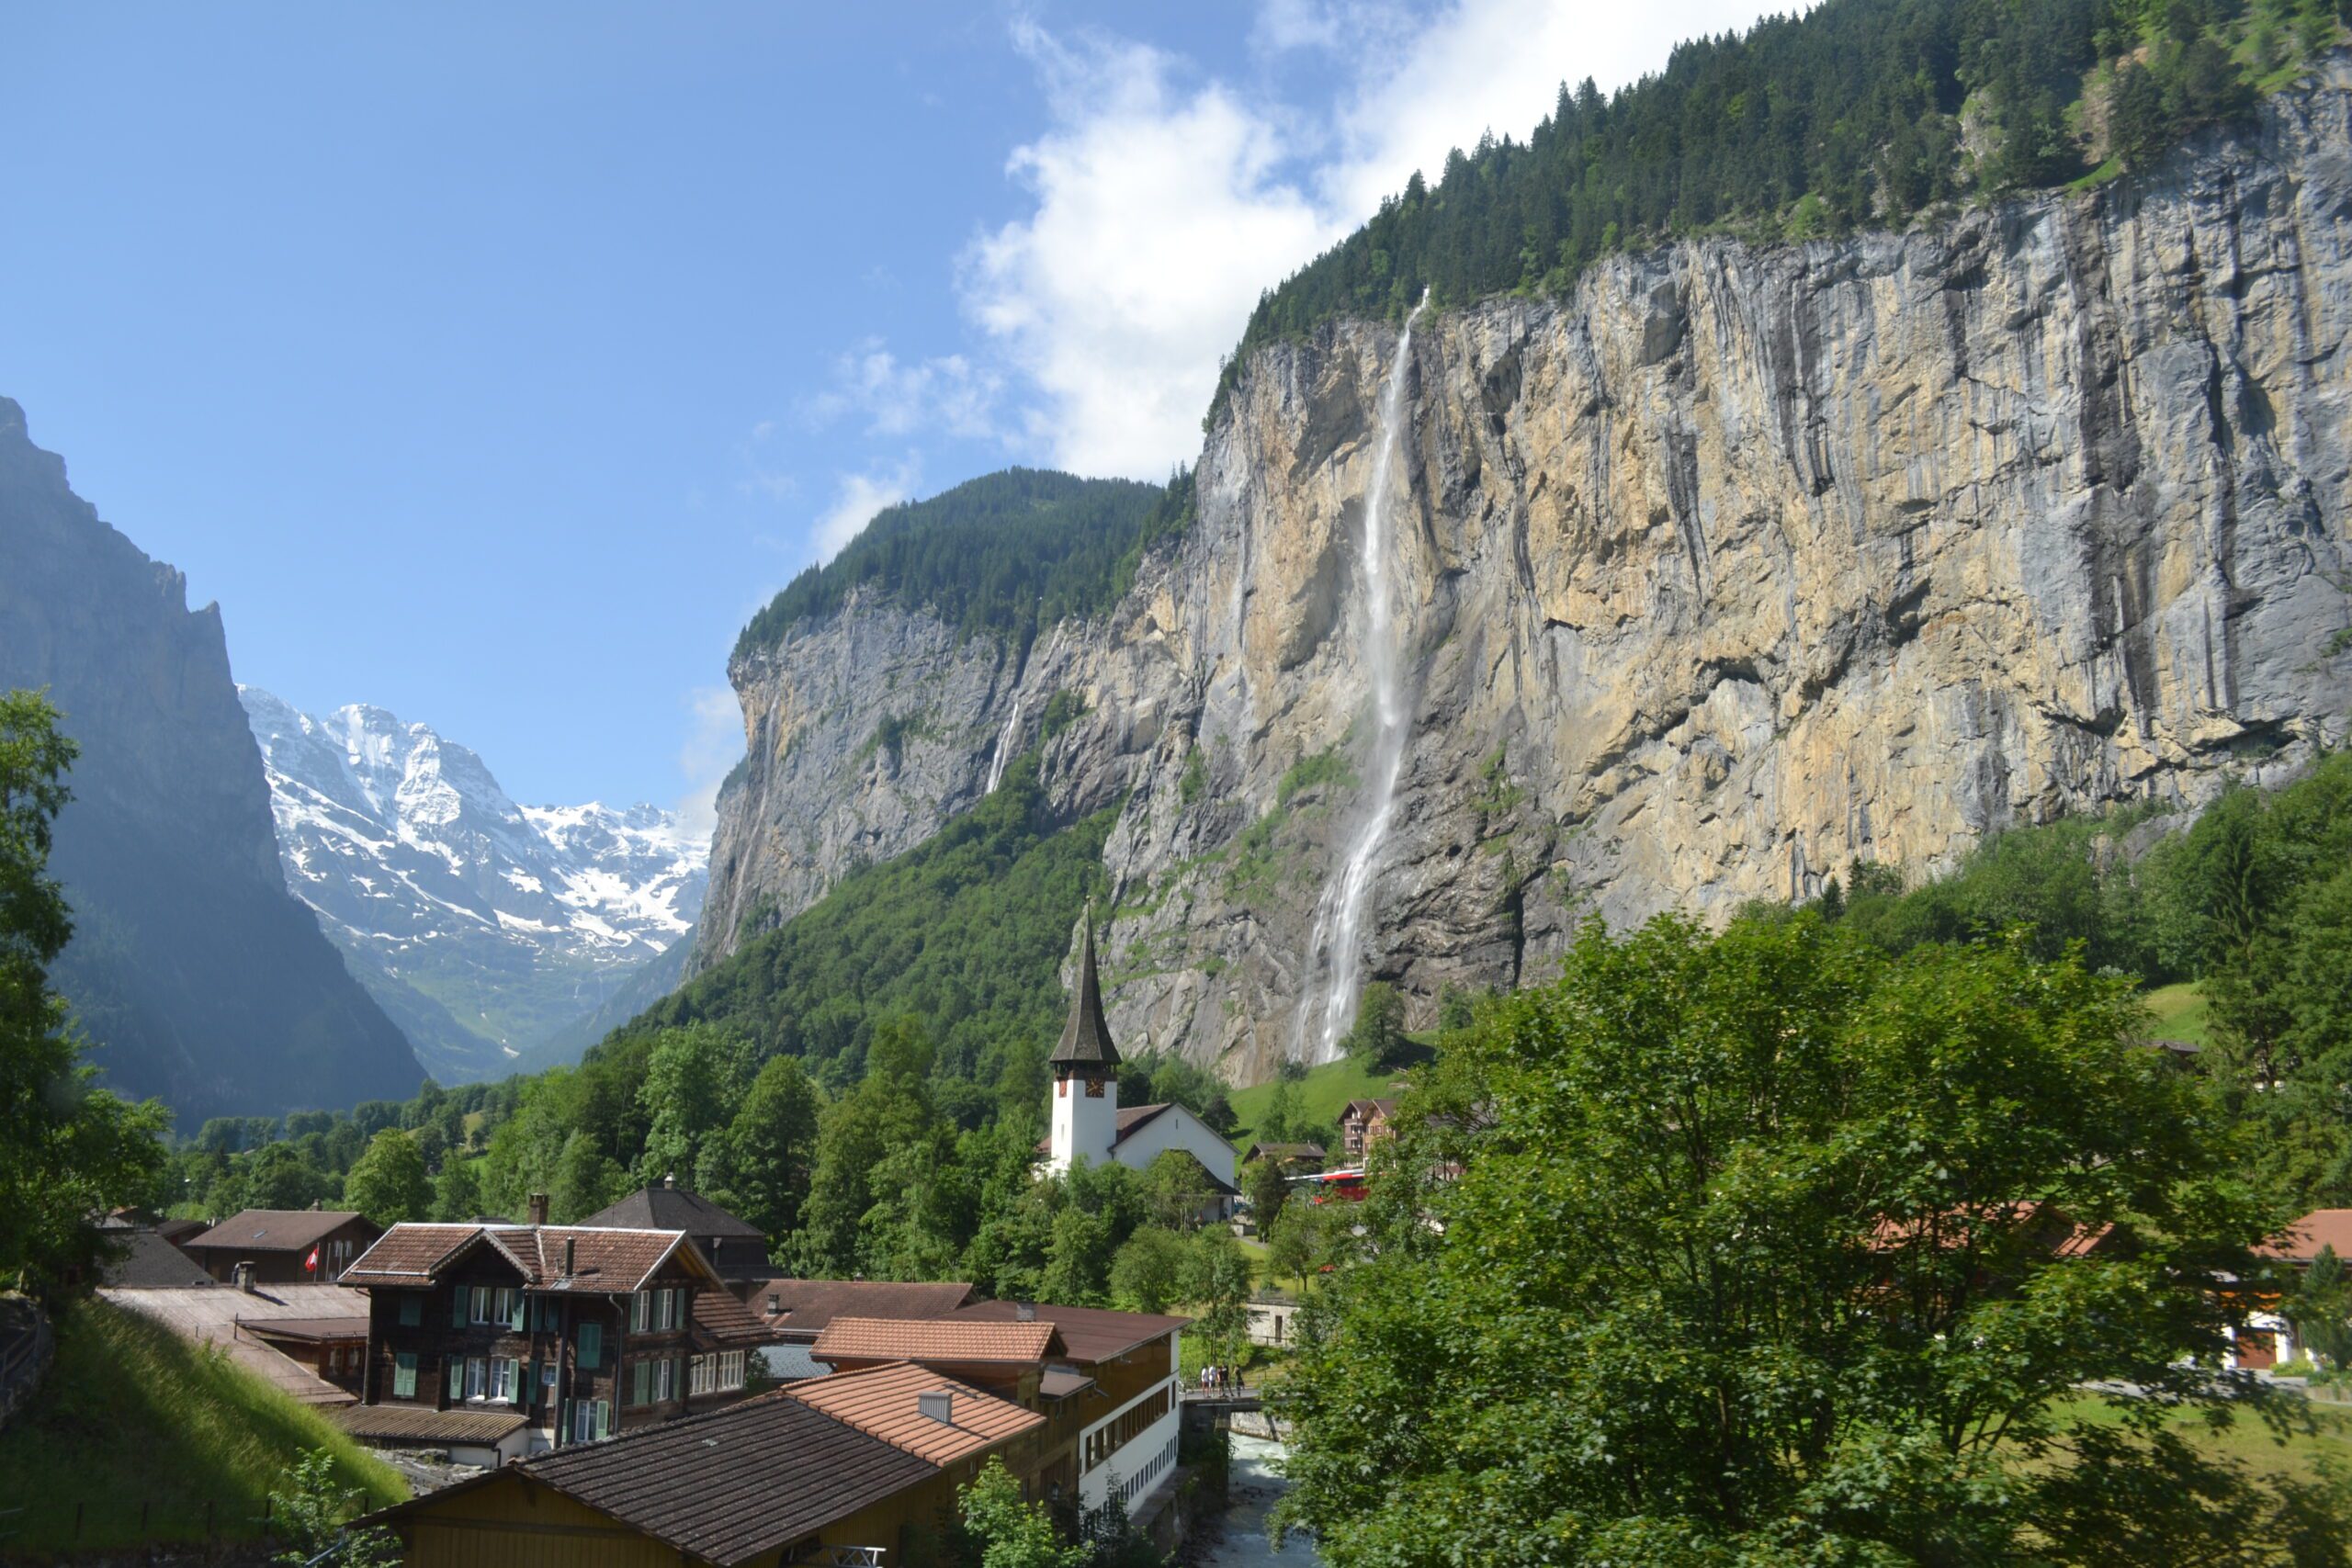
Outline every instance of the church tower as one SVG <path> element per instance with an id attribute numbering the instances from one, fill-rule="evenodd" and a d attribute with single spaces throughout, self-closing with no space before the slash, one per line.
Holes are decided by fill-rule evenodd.
<path id="1" fill-rule="evenodd" d="M 1077 986 L 1066 1028 L 1050 1063 L 1054 1077 L 1048 1168 L 1055 1171 L 1068 1170 L 1075 1157 L 1081 1156 L 1096 1167 L 1107 1162 L 1118 1130 L 1116 1068 L 1120 1059 L 1103 1016 L 1090 906 L 1088 910 Z"/>

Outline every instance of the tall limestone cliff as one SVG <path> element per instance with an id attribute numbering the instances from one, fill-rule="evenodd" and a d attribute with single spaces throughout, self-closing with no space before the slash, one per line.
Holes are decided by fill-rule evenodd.
<path id="1" fill-rule="evenodd" d="M 1397 982 L 1423 1019 L 1442 988 L 1539 975 L 1589 912 L 1623 923 L 1668 908 L 1721 919 L 1745 899 L 1804 897 L 1858 859 L 1930 873 L 2000 828 L 2132 799 L 2201 804 L 2233 779 L 2277 777 L 2346 733 L 2352 682 L 2352 70 L 2341 56 L 2238 131 L 2210 133 L 2146 176 L 1978 209 L 1905 231 L 1767 249 L 1713 238 L 1602 263 L 1561 300 L 1507 299 L 1422 317 L 1405 363 L 1391 546 L 1413 726 L 1363 938 L 1366 973 Z M 1197 469 L 1198 518 L 1107 615 L 1063 624 L 1022 652 L 871 594 L 735 660 L 749 755 L 724 792 L 698 964 L 813 898 L 848 865 L 908 849 L 981 795 L 999 755 L 1041 745 L 1044 779 L 1072 812 L 1125 800 L 1104 856 L 1120 897 L 1103 953 L 1118 1037 L 1175 1048 L 1247 1082 L 1298 1049 L 1317 901 L 1365 806 L 1356 774 L 1368 733 L 1361 525 L 1396 327 L 1357 321 L 1257 355 L 1214 424 Z"/>
<path id="2" fill-rule="evenodd" d="M 403 1037 L 353 978 L 310 912 L 287 892 L 273 831 L 269 788 L 232 677 L 219 607 L 187 610 L 183 575 L 146 556 L 68 488 L 63 461 L 30 444 L 20 407 L 0 398 L 0 687 L 45 687 L 81 753 L 68 779 L 74 796 L 58 821 L 51 866 L 71 903 L 76 931 L 55 972 L 110 1087 L 134 1097 L 163 1096 L 186 1132 L 211 1114 L 266 1114 L 414 1094 L 423 1075 Z"/>

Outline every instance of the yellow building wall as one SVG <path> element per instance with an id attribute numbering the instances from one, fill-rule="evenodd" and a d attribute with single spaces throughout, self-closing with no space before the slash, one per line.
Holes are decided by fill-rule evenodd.
<path id="1" fill-rule="evenodd" d="M 677 1568 L 683 1554 L 560 1494 L 508 1472 L 495 1481 L 435 1502 L 399 1521 L 407 1568 Z"/>

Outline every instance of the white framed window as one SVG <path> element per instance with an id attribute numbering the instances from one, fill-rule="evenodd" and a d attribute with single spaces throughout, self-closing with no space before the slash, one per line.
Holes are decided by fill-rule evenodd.
<path id="1" fill-rule="evenodd" d="M 674 1395 L 674 1383 L 676 1370 L 675 1358 L 662 1357 L 655 1363 L 656 1372 L 656 1403 L 669 1402 Z"/>
<path id="2" fill-rule="evenodd" d="M 487 1395 L 490 1399 L 512 1404 L 515 1399 L 517 1382 L 517 1362 L 514 1358 L 493 1358 L 490 1363 L 490 1383 Z"/>
<path id="3" fill-rule="evenodd" d="M 469 1321 L 474 1325 L 481 1325 L 491 1321 L 492 1289 L 487 1286 L 477 1285 L 470 1287 L 469 1295 Z"/>
<path id="4" fill-rule="evenodd" d="M 691 1396 L 699 1396 L 710 1393 L 713 1357 L 698 1355 L 692 1358 L 689 1364 L 688 1392 Z"/>
<path id="5" fill-rule="evenodd" d="M 720 1391 L 741 1390 L 745 1384 L 747 1352 L 738 1350 L 721 1353 L 717 1359 L 718 1367 L 715 1381 L 717 1389 Z"/>
<path id="6" fill-rule="evenodd" d="M 630 1304 L 629 1331 L 633 1333 L 641 1333 L 646 1331 L 650 1318 L 650 1292 L 640 1291 L 632 1293 Z"/>
<path id="7" fill-rule="evenodd" d="M 464 1398 L 469 1401 L 479 1401 L 484 1397 L 487 1385 L 487 1363 L 484 1358 L 467 1358 L 464 1362 Z"/>
<path id="8" fill-rule="evenodd" d="M 666 1333 L 678 1327 L 679 1311 L 684 1292 L 678 1289 L 671 1289 L 659 1292 L 660 1302 L 659 1328 Z"/>

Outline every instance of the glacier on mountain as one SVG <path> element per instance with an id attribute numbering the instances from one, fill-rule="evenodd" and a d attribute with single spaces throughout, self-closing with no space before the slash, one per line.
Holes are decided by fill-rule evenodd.
<path id="1" fill-rule="evenodd" d="M 477 752 L 378 707 L 354 704 L 318 718 L 253 685 L 238 690 L 266 764 L 283 869 L 290 890 L 312 908 L 355 974 L 401 1025 L 426 1067 L 444 1083 L 503 1074 L 525 1053 L 603 1007 L 632 974 L 692 931 L 707 880 L 707 842 L 651 805 L 522 807 L 510 799 Z"/>

